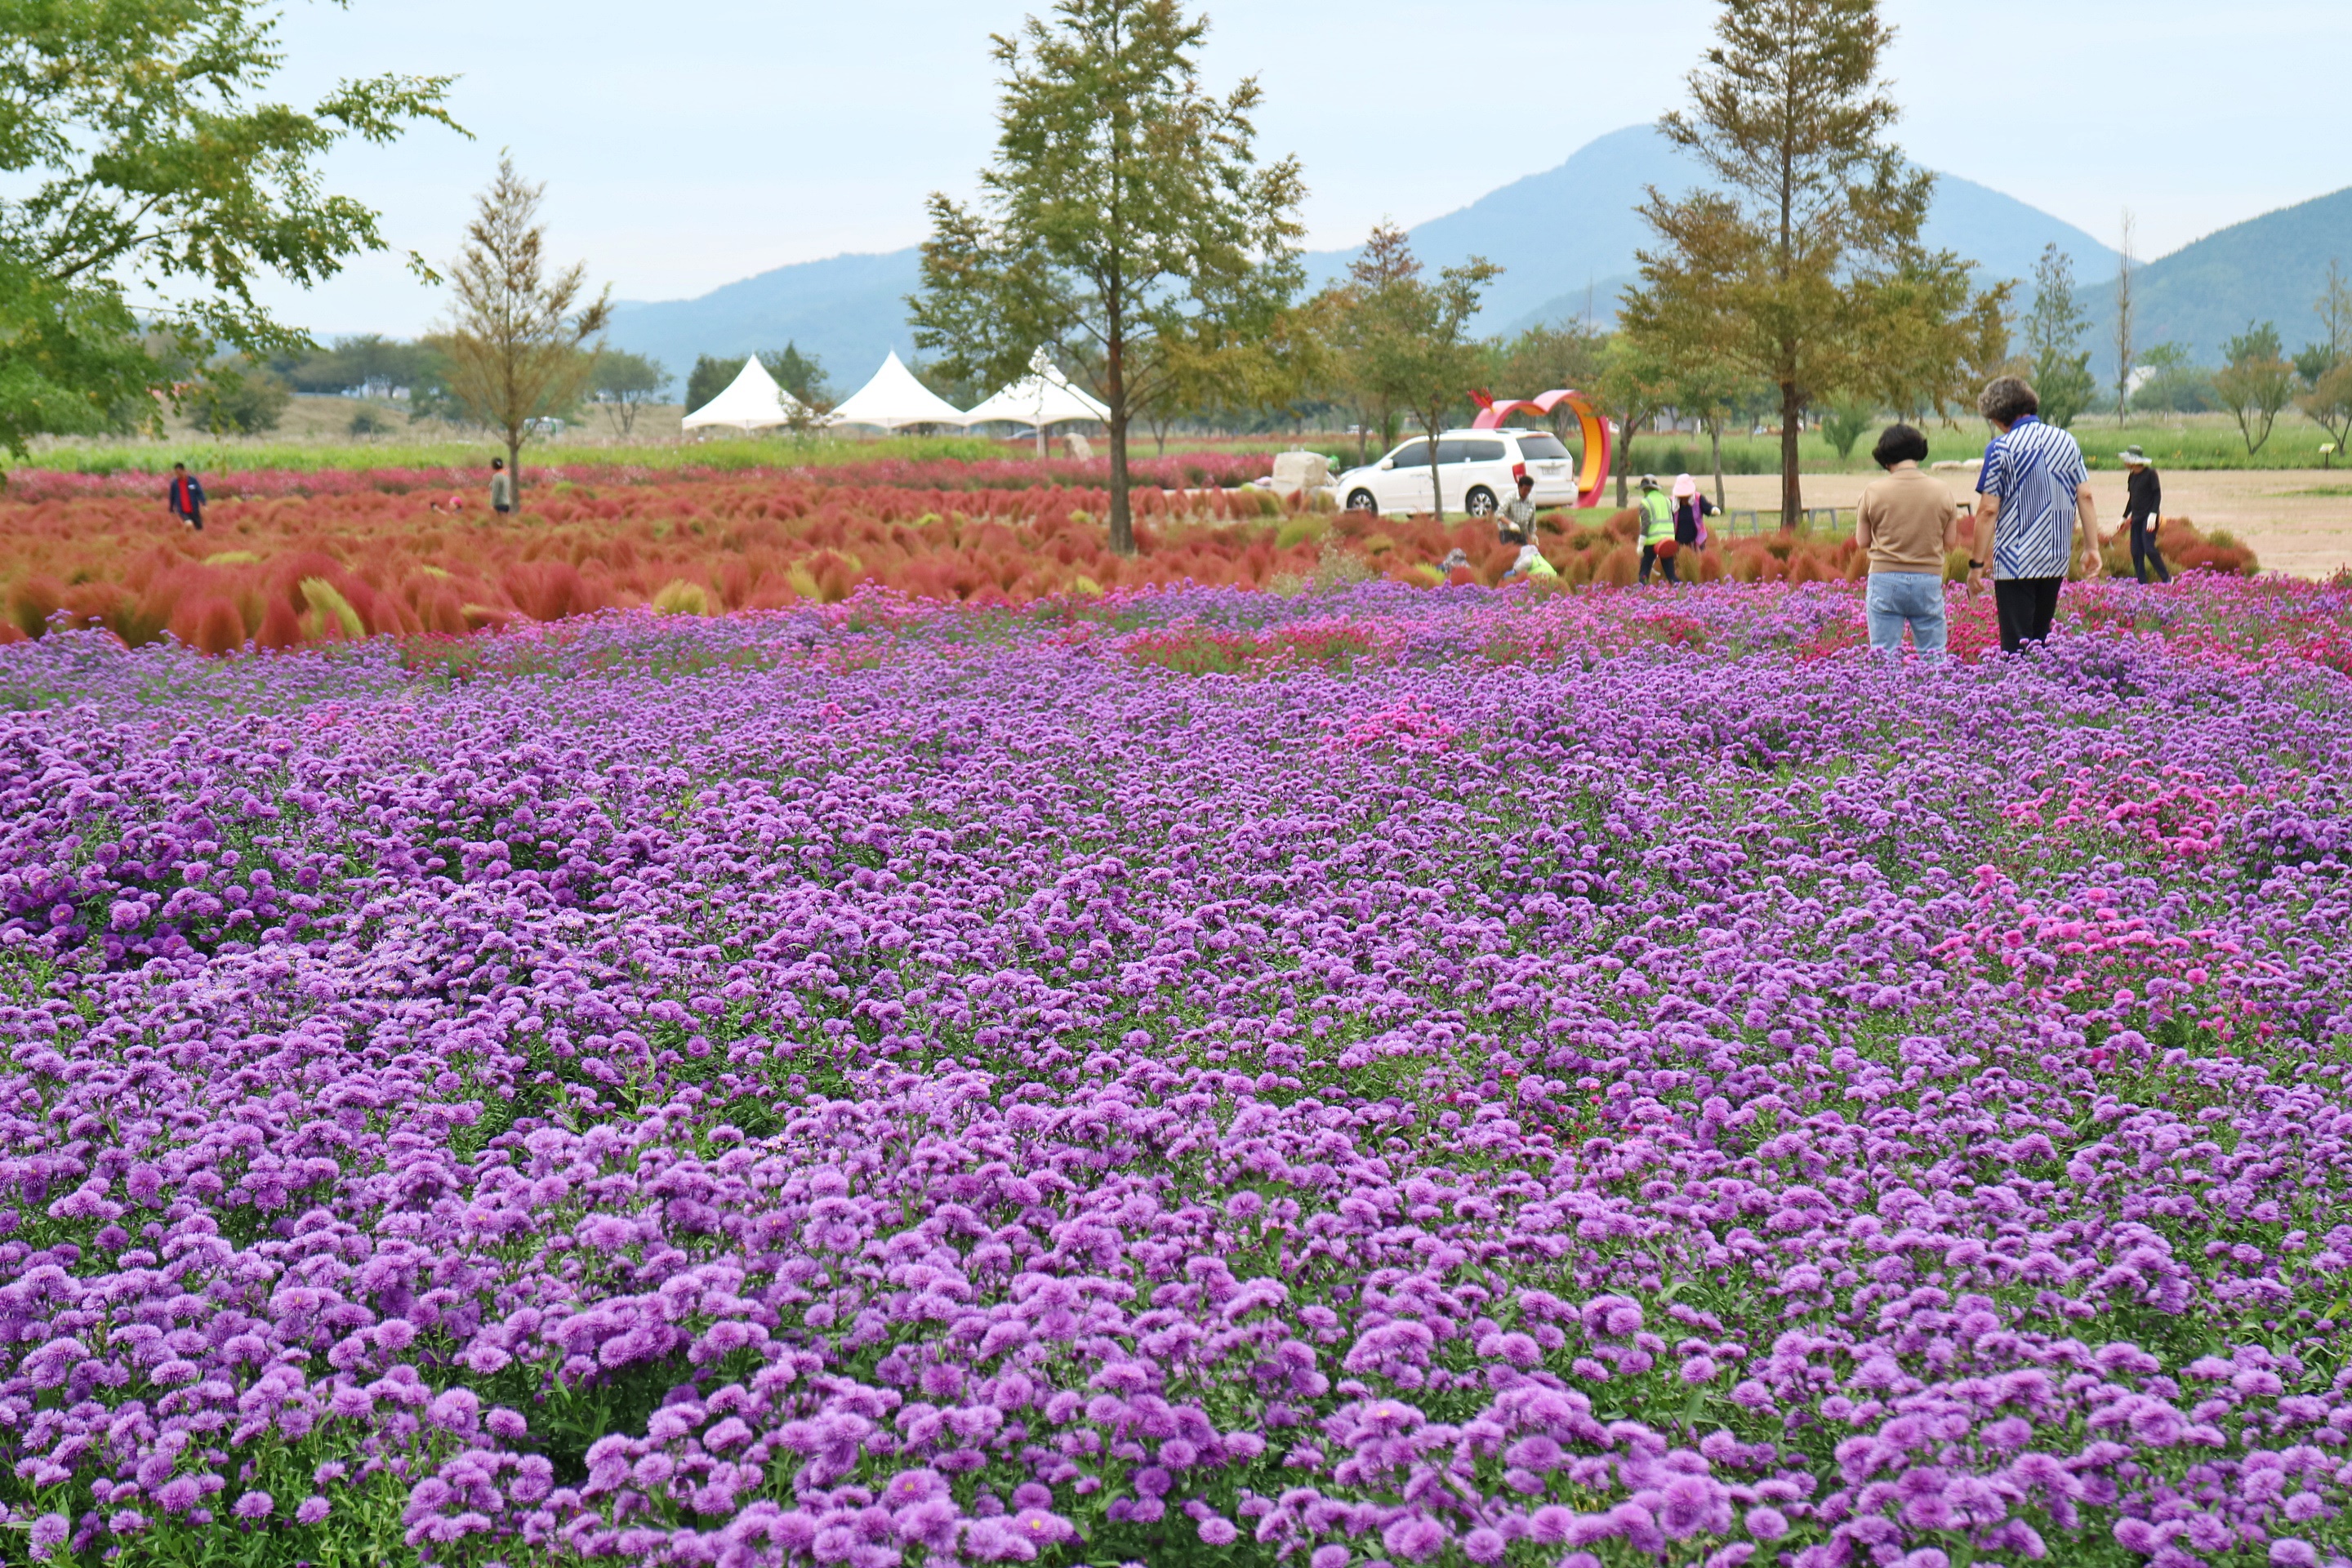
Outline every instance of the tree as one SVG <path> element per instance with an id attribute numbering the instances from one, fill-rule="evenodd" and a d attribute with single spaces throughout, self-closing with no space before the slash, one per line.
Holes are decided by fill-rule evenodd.
<path id="1" fill-rule="evenodd" d="M 996 158 L 981 174 L 981 203 L 969 207 L 935 192 L 928 204 L 933 230 L 921 249 L 921 292 L 909 300 L 918 347 L 939 352 L 949 373 L 1000 384 L 1021 376 L 1039 345 L 1083 369 L 1107 409 L 1110 452 L 1109 544 L 1121 554 L 1134 551 L 1128 465 L 1129 423 L 1176 362 L 1151 350 L 1163 333 L 1240 342 L 1271 329 L 1303 278 L 1297 252 L 1303 187 L 1295 158 L 1260 165 L 1250 116 L 1262 96 L 1254 78 L 1221 100 L 1200 89 L 1193 56 L 1206 36 L 1206 19 L 1185 19 L 1175 0 L 1059 0 L 1050 24 L 1031 16 L 1018 37 L 994 38 L 994 56 L 1003 69 Z"/>
<path id="2" fill-rule="evenodd" d="M 784 350 L 762 352 L 756 356 L 779 385 L 804 405 L 824 404 L 829 409 L 835 398 L 820 357 L 800 353 L 794 342 L 788 341 Z"/>
<path id="3" fill-rule="evenodd" d="M 2078 348 L 2088 321 L 2075 301 L 2071 260 L 2054 243 L 2047 245 L 2036 267 L 2034 303 L 2024 322 L 2024 335 L 2043 422 L 2067 428 L 2090 402 L 2096 384 L 2089 367 L 2091 353 Z"/>
<path id="4" fill-rule="evenodd" d="M 757 357 L 774 381 L 793 398 L 787 409 L 787 429 L 796 437 L 806 437 L 822 428 L 836 402 L 819 356 L 802 353 L 791 340 L 782 351 L 761 352 Z"/>
<path id="5" fill-rule="evenodd" d="M 190 411 L 194 426 L 211 435 L 256 435 L 276 430 L 293 395 L 285 380 L 266 367 L 247 362 L 216 371 L 190 398 Z"/>
<path id="6" fill-rule="evenodd" d="M 1822 418 L 1822 429 L 1825 441 L 1836 452 L 1841 462 L 1850 459 L 1853 448 L 1874 420 L 1875 410 L 1870 404 L 1849 398 L 1833 403 Z"/>
<path id="7" fill-rule="evenodd" d="M 1134 412 L 1152 434 L 1156 454 L 1164 456 L 1167 434 L 1179 420 L 1204 418 L 1223 411 L 1262 409 L 1289 404 L 1298 396 L 1314 362 L 1314 350 L 1295 341 L 1300 325 L 1286 311 L 1263 339 L 1242 342 L 1213 330 L 1198 336 L 1181 331 L 1163 332 L 1154 341 L 1153 353 L 1160 361 Z"/>
<path id="8" fill-rule="evenodd" d="M 1318 347 L 1317 363 L 1336 398 L 1352 408 L 1359 435 L 1359 464 L 1367 460 L 1363 434 L 1377 424 L 1383 451 L 1396 443 L 1400 414 L 1395 398 L 1377 383 L 1370 356 L 1370 341 L 1378 329 L 1373 313 L 1374 304 L 1388 285 L 1418 277 L 1421 266 L 1412 253 L 1403 230 L 1390 223 L 1376 224 L 1360 252 L 1350 261 L 1346 277 L 1320 292 L 1307 307 L 1312 335 Z"/>
<path id="9" fill-rule="evenodd" d="M 697 360 L 688 376 L 684 396 L 684 407 L 690 413 L 702 407 L 722 392 L 740 371 L 740 363 L 701 354 Z"/>
<path id="10" fill-rule="evenodd" d="M 2303 411 L 2331 436 L 2340 452 L 2352 444 L 2352 358 L 2344 359 L 2322 374 L 2309 393 L 2299 401 Z"/>
<path id="11" fill-rule="evenodd" d="M 1906 271 L 1953 274 L 1964 265 L 1948 252 L 1927 253 L 1918 241 L 1933 184 L 1882 139 L 1899 113 L 1876 73 L 1893 33 L 1878 17 L 1875 0 L 1726 0 L 1717 21 L 1717 41 L 1688 79 L 1689 110 L 1668 113 L 1660 129 L 1713 174 L 1717 186 L 1671 199 L 1653 186 L 1641 210 L 1658 243 L 1640 253 L 1641 283 L 1626 291 L 1620 312 L 1626 331 L 1671 361 L 1677 344 L 1706 343 L 1737 372 L 1771 383 L 1780 395 L 1783 529 L 1795 530 L 1802 511 L 1800 438 L 1808 407 L 1864 384 L 1874 343 L 1899 327 L 1903 315 L 1938 303 L 1933 291 L 1889 287 Z M 1937 323 L 1954 353 L 1980 302 Z"/>
<path id="12" fill-rule="evenodd" d="M 644 406 L 656 400 L 669 380 L 669 374 L 659 363 L 633 353 L 607 352 L 599 355 L 590 389 L 615 433 L 625 438 L 633 435 L 635 417 Z"/>
<path id="13" fill-rule="evenodd" d="M 1685 356 L 1673 369 L 1668 380 L 1667 395 L 1672 405 L 1696 417 L 1709 437 L 1711 468 L 1717 508 L 1727 506 L 1721 437 L 1726 424 L 1749 406 L 1765 400 L 1760 384 L 1740 379 L 1713 355 Z"/>
<path id="14" fill-rule="evenodd" d="M 2116 363 L 2116 400 L 2117 420 L 2119 428 L 2127 417 L 2135 361 L 2132 277 L 2135 223 L 2128 207 L 2122 214 L 2119 258 L 2116 289 L 2116 311 L 2115 342 Z"/>
<path id="15" fill-rule="evenodd" d="M 151 331 L 171 339 L 181 360 L 221 366 L 223 395 L 235 396 L 233 363 L 304 349 L 308 342 L 257 304 L 253 289 L 272 276 L 307 287 L 333 275 L 352 257 L 386 248 L 373 209 L 324 189 L 319 163 L 350 138 L 389 143 L 420 120 L 455 126 L 444 106 L 451 79 L 386 75 L 341 84 L 307 110 L 255 100 L 283 59 L 272 9 L 260 0 L 175 0 L 172 5 L 11 5 L 0 72 L 0 168 L 7 176 L 0 205 L 0 441 L 20 454 L 34 434 L 92 433 L 139 426 L 160 431 L 160 408 L 187 390 L 142 341 Z"/>
<path id="16" fill-rule="evenodd" d="M 293 359 L 282 372 L 296 392 L 342 394 L 387 398 L 403 389 L 414 389 L 428 352 L 421 344 L 399 342 L 376 333 L 338 338 L 327 351 Z"/>
<path id="17" fill-rule="evenodd" d="M 1976 393 L 2009 359 L 2008 286 L 1980 292 L 1974 289 L 1968 268 L 1948 255 L 1906 257 L 1875 288 L 1878 307 L 1858 382 L 1859 394 L 1918 424 L 1932 415 L 1948 419 L 1953 406 L 1973 409 Z"/>
<path id="18" fill-rule="evenodd" d="M 2323 291 L 2314 309 L 2324 325 L 2324 338 L 2296 356 L 2296 368 L 2309 390 L 2299 400 L 2300 408 L 2332 437 L 2339 450 L 2352 442 L 2352 281 L 2347 281 L 2338 260 L 2331 260 Z"/>
<path id="19" fill-rule="evenodd" d="M 2294 371 L 2283 358 L 2281 341 L 2273 322 L 2250 323 L 2246 331 L 2229 340 L 2224 346 L 2225 366 L 2214 378 L 2214 391 L 2240 426 L 2250 457 L 2266 443 L 2277 416 L 2294 395 Z"/>
<path id="20" fill-rule="evenodd" d="M 1452 423 L 1451 416 L 1465 405 L 1481 368 L 1482 351 L 1466 332 L 1485 287 L 1501 269 L 1477 257 L 1428 279 L 1400 230 L 1384 224 L 1376 228 L 1349 270 L 1348 373 L 1370 404 L 1405 412 L 1422 426 L 1432 446 L 1431 478 L 1433 516 L 1444 517 L 1442 478 L 1434 458 L 1439 434 Z"/>
<path id="21" fill-rule="evenodd" d="M 2211 374 L 2195 363 L 2187 349 L 2180 344 L 2168 342 L 2152 346 L 2141 356 L 2142 366 L 2148 373 L 2137 390 L 2137 400 L 2141 409 L 2187 413 L 2206 412 L 2215 406 Z"/>
<path id="22" fill-rule="evenodd" d="M 1605 358 L 1605 340 L 1579 322 L 1532 325 L 1496 351 L 1495 378 L 1500 389 L 1514 396 L 1530 396 L 1553 388 L 1568 388 L 1592 393 Z M 1556 434 L 1567 440 L 1575 424 L 1573 413 L 1563 405 L 1552 416 Z"/>
<path id="23" fill-rule="evenodd" d="M 259 0 L 174 0 L 174 5 L 17 5 L 7 11 L 7 49 L 0 53 L 0 441 L 20 455 L 32 436 L 163 427 L 163 409 L 192 393 L 171 363 L 201 364 L 222 401 L 240 398 L 238 364 L 303 351 L 309 342 L 254 301 L 254 287 L 274 277 L 308 287 L 340 271 L 348 258 L 386 248 L 371 208 L 324 188 L 319 163 L 352 137 L 385 144 L 420 119 L 457 127 L 444 105 L 451 79 L 385 75 L 341 85 L 308 109 L 256 101 L 285 56 L 273 13 Z M 172 356 L 147 353 L 148 335 L 172 340 Z"/>
<path id="24" fill-rule="evenodd" d="M 1616 426 L 1617 504 L 1621 509 L 1627 505 L 1637 434 L 1669 405 L 1674 390 L 1674 371 L 1668 359 L 1656 353 L 1653 342 L 1622 331 L 1611 338 L 1598 385 L 1601 410 Z"/>
<path id="25" fill-rule="evenodd" d="M 522 180 L 509 157 L 502 157 L 496 180 L 479 197 L 464 251 L 451 266 L 452 310 L 446 339 L 452 394 L 479 423 L 502 437 L 520 508 L 522 479 L 520 451 L 535 420 L 555 415 L 575 404 L 594 375 L 596 353 L 591 346 L 610 321 L 610 287 L 590 303 L 581 303 L 587 286 L 584 264 L 549 274 L 543 229 L 536 221 L 544 188 Z"/>

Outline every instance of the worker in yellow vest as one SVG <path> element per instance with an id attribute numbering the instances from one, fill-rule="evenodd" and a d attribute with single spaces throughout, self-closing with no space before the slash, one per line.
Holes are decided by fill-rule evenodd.
<path id="1" fill-rule="evenodd" d="M 1639 576 L 1642 584 L 1649 584 L 1654 562 L 1661 567 L 1666 583 L 1678 584 L 1675 561 L 1674 509 L 1670 499 L 1654 475 L 1644 475 L 1640 481 L 1639 510 L 1641 515 L 1642 539 Z"/>

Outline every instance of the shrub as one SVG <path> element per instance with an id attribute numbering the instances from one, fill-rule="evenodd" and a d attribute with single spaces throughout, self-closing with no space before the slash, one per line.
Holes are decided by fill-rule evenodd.
<path id="1" fill-rule="evenodd" d="M 331 633 L 338 630 L 345 637 L 354 640 L 362 639 L 368 634 L 355 606 L 332 584 L 323 577 L 305 577 L 299 584 L 301 595 L 320 626 Z"/>
<path id="2" fill-rule="evenodd" d="M 682 579 L 674 579 L 655 595 L 651 602 L 653 608 L 659 613 L 701 616 L 709 614 L 709 597 L 703 586 Z"/>

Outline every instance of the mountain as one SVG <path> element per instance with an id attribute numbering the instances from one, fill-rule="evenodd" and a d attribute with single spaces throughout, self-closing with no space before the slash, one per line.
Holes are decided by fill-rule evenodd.
<path id="1" fill-rule="evenodd" d="M 1697 165 L 1648 124 L 1601 136 L 1554 169 L 1521 179 L 1409 231 L 1415 254 L 1428 266 L 1453 265 L 1478 253 L 1507 269 L 1488 291 L 1478 325 L 1482 331 L 1509 333 L 1538 321 L 1583 317 L 1590 290 L 1595 315 L 1607 319 L 1649 233 L 1634 209 L 1650 184 L 1674 193 L 1701 182 Z M 903 301 L 918 284 L 918 253 L 911 248 L 885 254 L 849 255 L 774 269 L 688 301 L 617 303 L 610 340 L 615 347 L 656 357 L 681 380 L 700 353 L 740 357 L 791 342 L 822 358 L 837 392 L 858 387 L 890 350 L 914 357 Z M 2045 244 L 2054 241 L 2074 257 L 2078 279 L 2111 274 L 2116 254 L 2084 231 L 1978 184 L 1941 175 L 1926 235 L 1931 246 L 1958 249 L 1992 278 L 2028 278 Z M 1353 248 L 1309 253 L 1305 258 L 1311 288 L 1342 275 Z"/>
<path id="2" fill-rule="evenodd" d="M 2134 342 L 2142 352 L 2158 343 L 2179 342 L 2201 363 L 2220 364 L 2224 342 L 2254 321 L 2274 321 L 2289 353 L 2322 335 L 2312 308 L 2323 291 L 2331 259 L 2352 268 L 2352 187 L 2220 230 L 2134 271 Z M 2082 302 L 2092 318 L 2093 365 L 2112 367 L 2116 292 L 2111 262 L 2103 283 L 2083 291 Z"/>
<path id="3" fill-rule="evenodd" d="M 919 253 L 912 247 L 890 253 L 845 255 L 774 269 L 721 288 L 697 299 L 665 302 L 615 302 L 609 341 L 616 348 L 650 356 L 665 365 L 680 386 L 699 354 L 735 359 L 793 343 L 821 359 L 837 396 L 860 387 L 894 348 L 905 360 L 914 358 L 912 335 L 905 321 L 905 300 L 919 286 Z"/>
<path id="4" fill-rule="evenodd" d="M 1595 318 L 1608 320 L 1620 289 L 1635 278 L 1637 251 L 1653 238 L 1635 208 L 1650 185 L 1673 195 L 1708 182 L 1698 163 L 1647 124 L 1627 128 L 1593 141 L 1558 167 L 1512 183 L 1453 213 L 1410 230 L 1415 254 L 1428 266 L 1453 265 L 1476 253 L 1506 268 L 1487 291 L 1480 325 L 1486 331 L 1512 332 L 1537 322 L 1584 318 L 1589 300 Z M 1958 176 L 1940 174 L 1923 237 L 1932 248 L 1950 248 L 1977 263 L 1980 275 L 1992 279 L 2030 278 L 2046 245 L 2055 243 L 2074 258 L 2078 279 L 2113 272 L 2117 255 L 2089 234 L 2009 196 Z M 1311 253 L 1307 261 L 1315 286 L 1342 274 L 1354 250 Z"/>

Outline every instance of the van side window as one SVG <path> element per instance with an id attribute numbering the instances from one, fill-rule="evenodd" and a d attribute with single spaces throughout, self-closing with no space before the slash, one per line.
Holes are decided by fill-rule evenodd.
<path id="1" fill-rule="evenodd" d="M 1459 438 L 1444 438 L 1438 443 L 1438 463 L 1441 467 L 1461 464 L 1468 460 L 1467 448 L 1474 444 Z"/>
<path id="2" fill-rule="evenodd" d="M 1408 443 L 1398 449 L 1391 459 L 1392 467 L 1398 468 L 1429 467 L 1429 444 L 1425 439 Z"/>
<path id="3" fill-rule="evenodd" d="M 1504 460 L 1506 454 L 1505 444 L 1498 439 L 1472 439 L 1461 443 L 1467 448 L 1465 461 L 1475 463 L 1496 462 Z"/>

